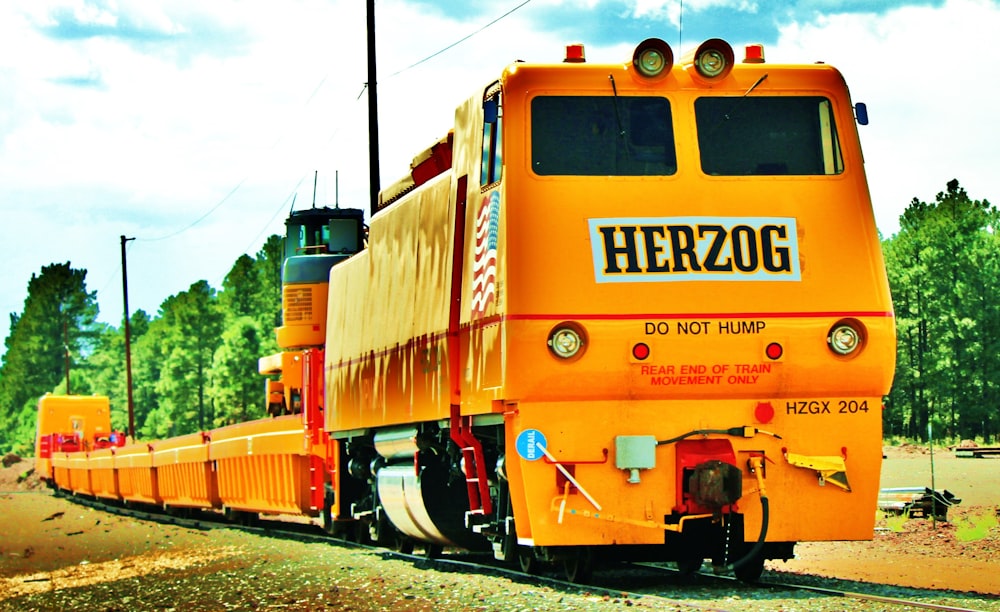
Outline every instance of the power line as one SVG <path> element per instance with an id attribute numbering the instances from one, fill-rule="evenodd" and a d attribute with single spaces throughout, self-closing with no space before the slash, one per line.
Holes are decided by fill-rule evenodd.
<path id="1" fill-rule="evenodd" d="M 244 252 L 249 251 L 263 235 L 274 221 L 283 211 L 287 210 L 288 202 L 293 199 L 302 183 L 305 179 L 307 175 L 303 175 L 293 189 L 285 199 L 278 207 L 265 225 L 257 235 L 251 240 L 249 245 L 244 250 Z"/>
<path id="2" fill-rule="evenodd" d="M 529 4 L 533 0 L 525 0 L 519 4 L 471 33 L 428 56 L 410 65 L 391 74 L 387 78 L 393 78 L 446 52 L 484 31 Z M 176 237 L 198 225 L 228 201 L 248 180 L 250 176 L 245 176 L 235 187 L 206 212 L 186 226 L 166 235 L 150 238 L 136 238 L 143 242 L 152 242 L 161 241 Z M 318 82 L 302 105 L 304 108 L 310 104 L 327 81 L 329 74 L 325 74 Z M 259 239 L 274 219 L 273 215 L 255 239 Z M 284 133 L 271 146 L 272 151 L 283 139 Z M 361 93 L 355 101 L 359 100 L 367 87 L 367 83 Z M 339 128 L 333 131 L 335 135 Z M 301 178 L 296 188 L 301 184 Z"/>
<path id="3" fill-rule="evenodd" d="M 455 47 L 483 31 L 522 8 L 533 0 L 525 0 L 525 1 L 471 33 L 457 41 L 422 59 L 400 70 L 389 75 L 387 78 L 392 78 L 429 60 Z"/>
<path id="4" fill-rule="evenodd" d="M 214 206 L 197 219 L 185 227 L 170 234 L 154 238 L 145 238 L 139 239 L 145 242 L 149 242 L 160 241 L 175 237 L 180 234 L 185 232 L 195 226 L 208 217 L 239 190 L 249 177 L 247 176 L 240 180 L 238 184 L 224 197 Z"/>

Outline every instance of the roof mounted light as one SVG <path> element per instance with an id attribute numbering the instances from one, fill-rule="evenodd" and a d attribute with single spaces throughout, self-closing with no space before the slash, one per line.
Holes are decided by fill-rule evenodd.
<path id="1" fill-rule="evenodd" d="M 692 53 L 685 55 L 683 63 L 689 67 L 693 67 L 697 75 L 703 79 L 718 80 L 726 77 L 731 70 L 734 63 L 734 54 L 730 45 L 724 40 L 715 38 L 705 41 Z"/>
<path id="2" fill-rule="evenodd" d="M 747 44 L 745 50 L 745 55 L 742 63 L 764 63 L 765 61 L 763 45 L 759 43 Z"/>
<path id="3" fill-rule="evenodd" d="M 649 78 L 655 78 L 669 73 L 673 63 L 673 53 L 669 45 L 663 40 L 656 38 L 649 38 L 638 45 L 634 51 L 632 63 L 640 75 Z"/>
<path id="4" fill-rule="evenodd" d="M 585 63 L 585 49 L 583 43 L 574 43 L 566 46 L 566 52 L 564 60 L 564 63 Z"/>

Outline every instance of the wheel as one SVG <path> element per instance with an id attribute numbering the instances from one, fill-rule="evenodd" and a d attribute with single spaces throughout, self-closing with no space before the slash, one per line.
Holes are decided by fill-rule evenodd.
<path id="1" fill-rule="evenodd" d="M 583 546 L 574 551 L 569 558 L 564 560 L 564 566 L 566 578 L 569 582 L 578 584 L 589 581 L 593 577 L 594 563 L 594 553 L 592 548 L 588 546 Z"/>
<path id="2" fill-rule="evenodd" d="M 354 520 L 354 526 L 350 533 L 350 538 L 354 543 L 362 545 L 368 545 L 372 544 L 370 537 L 370 519 L 364 518 Z"/>
<path id="3" fill-rule="evenodd" d="M 434 559 L 438 558 L 442 555 L 444 547 L 439 544 L 428 543 L 425 548 L 425 557 L 428 559 Z"/>
<path id="4" fill-rule="evenodd" d="M 322 521 L 322 527 L 325 532 L 331 535 L 335 535 L 336 531 L 336 526 L 332 512 L 332 507 L 334 500 L 335 493 L 329 482 L 324 485 L 324 498 L 323 507 L 321 515 Z"/>
<path id="5" fill-rule="evenodd" d="M 395 536 L 394 549 L 398 552 L 405 554 L 412 554 L 414 549 L 414 539 L 397 532 Z"/>
<path id="6" fill-rule="evenodd" d="M 675 562 L 677 570 L 683 575 L 692 575 L 698 572 L 701 568 L 703 564 L 704 559 L 689 558 L 684 559 L 679 559 Z"/>
<path id="7" fill-rule="evenodd" d="M 400 535 L 385 513 L 381 511 L 377 511 L 374 519 L 371 524 L 371 538 L 375 545 L 384 548 L 395 548 L 397 543 L 397 539 Z"/>
<path id="8" fill-rule="evenodd" d="M 539 564 L 531 547 L 523 546 L 518 545 L 516 553 L 519 566 L 521 571 L 526 574 L 534 575 L 539 572 Z"/>
<path id="9" fill-rule="evenodd" d="M 335 538 L 347 542 L 358 543 L 357 528 L 357 521 L 345 521 L 347 520 L 336 523 L 334 531 L 330 534 Z"/>
<path id="10" fill-rule="evenodd" d="M 754 583 L 758 581 L 763 571 L 765 560 L 763 556 L 755 556 L 738 566 L 734 566 L 733 571 L 736 578 L 743 582 L 750 583 Z"/>

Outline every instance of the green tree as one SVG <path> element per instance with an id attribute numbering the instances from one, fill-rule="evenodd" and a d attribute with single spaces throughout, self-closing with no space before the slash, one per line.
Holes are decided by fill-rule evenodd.
<path id="1" fill-rule="evenodd" d="M 257 324 L 251 317 L 245 316 L 235 320 L 222 335 L 222 343 L 214 355 L 211 395 L 216 410 L 214 425 L 218 426 L 236 423 L 264 416 L 263 380 L 257 372 L 261 346 L 261 333 Z"/>
<path id="2" fill-rule="evenodd" d="M 254 319 L 263 334 L 261 338 L 263 352 L 273 353 L 278 349 L 273 339 L 273 329 L 281 324 L 281 268 L 283 261 L 283 241 L 278 235 L 272 235 L 257 254 L 256 259 L 242 254 L 225 277 L 222 290 L 219 294 L 219 303 L 224 313 L 226 324 L 230 326 L 236 318 L 248 316 Z"/>
<path id="3" fill-rule="evenodd" d="M 155 318 L 140 310 L 130 316 L 134 418 L 141 437 L 158 438 L 204 429 L 218 423 L 253 417 L 259 412 L 263 382 L 257 371 L 257 358 L 277 351 L 273 328 L 281 324 L 281 269 L 283 261 L 283 240 L 277 235 L 270 236 L 254 258 L 244 255 L 235 261 L 218 294 L 204 280 L 193 284 L 189 289 L 164 300 Z M 37 397 L 46 392 L 65 392 L 66 345 L 69 349 L 72 393 L 102 393 L 111 399 L 113 427 L 127 430 L 128 412 L 123 329 L 95 322 L 97 311 L 95 294 L 85 292 L 84 271 L 72 270 L 68 264 L 45 266 L 40 276 L 31 278 L 24 313 L 11 313 L 11 331 L 0 369 L 0 450 L 12 448 L 16 438 L 26 450 L 33 441 Z"/>
<path id="4" fill-rule="evenodd" d="M 124 324 L 120 329 L 105 325 L 95 349 L 88 359 L 88 369 L 89 375 L 86 382 L 90 391 L 108 396 L 111 404 L 112 427 L 117 430 L 128 432 L 129 422 Z M 135 375 L 138 371 L 135 355 L 137 346 L 148 329 L 150 324 L 148 315 L 140 309 L 130 317 L 130 335 L 133 357 L 133 397 L 137 388 Z"/>
<path id="5" fill-rule="evenodd" d="M 280 320 L 281 294 L 281 259 L 283 255 L 281 239 L 276 235 L 270 237 L 255 259 L 245 255 L 240 256 L 224 279 L 223 288 L 219 295 L 219 303 L 224 315 L 226 329 L 222 337 L 222 343 L 214 356 L 210 397 L 216 409 L 214 424 L 229 424 L 262 415 L 262 390 L 263 380 L 258 371 L 258 360 L 262 355 L 274 353 L 277 349 L 273 329 Z"/>
<path id="6" fill-rule="evenodd" d="M 255 261 L 247 255 L 243 254 L 237 260 L 223 281 L 223 289 L 219 296 L 220 306 L 224 312 L 227 320 L 254 315 L 256 275 Z"/>
<path id="7" fill-rule="evenodd" d="M 219 344 L 223 321 L 223 316 L 217 302 L 215 291 L 203 280 L 192 284 L 189 290 L 168 298 L 160 307 L 164 324 L 163 343 L 159 345 L 159 356 L 163 361 L 156 387 L 159 398 L 157 410 L 162 412 L 158 436 L 164 433 L 174 435 L 193 432 L 205 428 L 213 419 L 212 410 L 207 393 L 213 356 Z M 164 422 L 169 423 L 168 431 L 163 433 Z"/>
<path id="8" fill-rule="evenodd" d="M 40 274 L 30 277 L 23 314 L 11 316 L 11 331 L 5 342 L 6 349 L 0 367 L 0 423 L 2 427 L 0 448 L 24 453 L 33 446 L 34 427 L 37 399 L 63 382 L 63 393 L 67 385 L 74 392 L 72 380 L 86 370 L 86 360 L 94 348 L 98 335 L 96 294 L 86 290 L 86 270 L 75 269 L 68 263 L 43 266 Z"/>
<path id="9" fill-rule="evenodd" d="M 284 245 L 283 238 L 277 235 L 271 235 L 258 253 L 255 260 L 256 278 L 255 305 L 255 317 L 260 328 L 264 333 L 262 341 L 262 352 L 266 354 L 275 353 L 278 349 L 273 329 L 282 324 L 282 269 L 284 257 Z"/>
<path id="10" fill-rule="evenodd" d="M 995 335 L 1000 327 L 996 304 L 1000 296 L 996 274 L 1000 252 L 997 248 L 997 211 L 986 201 L 971 200 L 955 179 L 931 204 L 914 199 L 900 218 L 900 232 L 883 244 L 897 319 L 898 345 L 897 375 L 890 397 L 886 431 L 899 431 L 910 437 L 925 438 L 928 424 L 934 421 L 947 437 L 968 437 L 996 432 L 998 357 Z"/>

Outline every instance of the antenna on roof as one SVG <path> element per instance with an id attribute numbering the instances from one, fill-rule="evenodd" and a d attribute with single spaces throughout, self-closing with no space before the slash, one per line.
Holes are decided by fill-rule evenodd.
<path id="1" fill-rule="evenodd" d="M 339 171 L 335 171 L 335 208 L 339 210 Z"/>
<path id="2" fill-rule="evenodd" d="M 312 204 L 312 208 L 316 209 L 316 195 L 317 187 L 318 171 L 314 171 L 314 186 Z"/>
<path id="3" fill-rule="evenodd" d="M 680 0 L 679 5 L 678 28 L 678 48 L 679 52 L 683 50 L 682 41 L 683 10 L 683 0 Z"/>

